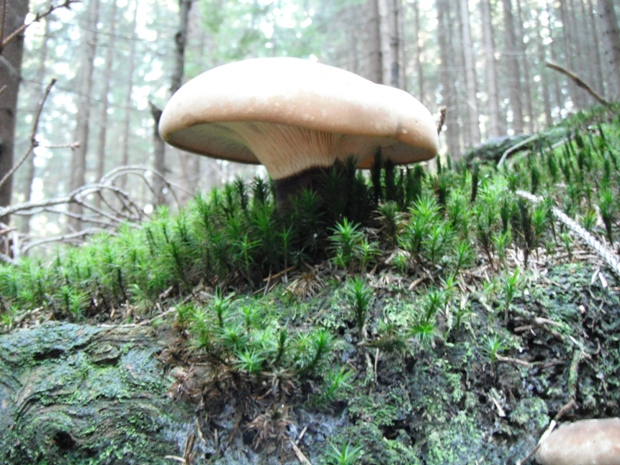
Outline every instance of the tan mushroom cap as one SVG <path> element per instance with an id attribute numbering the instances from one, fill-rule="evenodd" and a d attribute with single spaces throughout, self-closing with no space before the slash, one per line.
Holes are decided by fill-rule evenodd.
<path id="1" fill-rule="evenodd" d="M 620 418 L 610 418 L 608 419 L 592 419 L 575 422 L 561 427 L 553 431 L 541 445 L 536 453 L 536 460 L 542 465 L 620 465 Z"/>
<path id="2" fill-rule="evenodd" d="M 411 163 L 433 158 L 438 150 L 438 139 L 434 121 L 428 110 L 416 99 L 406 92 L 395 88 L 376 84 L 348 71 L 302 59 L 282 57 L 252 59 L 224 65 L 210 70 L 189 81 L 174 94 L 164 109 L 159 126 L 160 135 L 168 143 L 181 149 L 210 157 L 246 163 L 262 163 L 274 180 L 286 178 L 312 168 L 325 168 L 353 154 L 360 168 L 370 168 L 377 148 L 381 146 L 383 157 L 392 159 L 396 164 Z"/>

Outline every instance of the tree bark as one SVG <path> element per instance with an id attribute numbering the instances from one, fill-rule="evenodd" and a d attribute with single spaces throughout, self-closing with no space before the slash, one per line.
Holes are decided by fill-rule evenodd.
<path id="1" fill-rule="evenodd" d="M 491 6 L 489 0 L 482 0 L 481 3 L 483 35 L 485 54 L 485 62 L 486 84 L 488 96 L 489 130 L 488 136 L 493 137 L 499 137 L 506 131 L 502 130 L 497 77 L 497 72 L 495 54 L 495 48 L 492 23 Z"/>
<path id="2" fill-rule="evenodd" d="M 14 38 L 0 53 L 0 179 L 13 168 L 18 95 L 21 76 L 21 69 L 24 45 L 24 37 L 23 33 Z M 0 43 L 10 34 L 23 25 L 28 9 L 28 0 L 4 3 L 5 10 L 0 12 Z M 12 194 L 12 178 L 9 178 L 0 188 L 0 207 L 10 205 Z M 0 217 L 0 222 L 7 224 L 11 221 L 9 217 Z"/>
<path id="3" fill-rule="evenodd" d="M 97 43 L 97 26 L 99 15 L 99 0 L 89 0 L 83 28 L 85 32 L 83 53 L 78 84 L 78 104 L 74 139 L 79 145 L 73 152 L 70 179 L 70 190 L 73 191 L 86 183 L 86 161 L 88 150 L 91 102 L 93 83 L 94 65 Z M 80 227 L 80 220 L 74 217 L 82 214 L 82 208 L 76 204 L 71 204 L 68 211 L 73 215 L 68 222 L 69 231 L 77 231 Z"/>
<path id="4" fill-rule="evenodd" d="M 604 54 L 607 71 L 608 93 L 610 97 L 609 100 L 620 100 L 620 29 L 618 25 L 618 19 L 614 7 L 614 0 L 598 0 L 599 17 L 602 31 L 605 54 Z"/>

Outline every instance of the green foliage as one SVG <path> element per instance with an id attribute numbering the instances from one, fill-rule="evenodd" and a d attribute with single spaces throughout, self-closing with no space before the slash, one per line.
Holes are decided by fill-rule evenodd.
<path id="1" fill-rule="evenodd" d="M 360 339 L 363 337 L 363 330 L 373 297 L 373 291 L 361 277 L 355 277 L 348 282 L 346 289 L 346 296 L 349 304 L 353 310 L 355 317 L 356 325 Z"/>
<path id="2" fill-rule="evenodd" d="M 357 463 L 363 452 L 361 447 L 354 447 L 349 444 L 351 443 L 343 443 L 340 449 L 330 442 L 330 447 L 331 449 L 326 452 L 325 457 L 327 463 L 333 465 L 351 465 Z"/>

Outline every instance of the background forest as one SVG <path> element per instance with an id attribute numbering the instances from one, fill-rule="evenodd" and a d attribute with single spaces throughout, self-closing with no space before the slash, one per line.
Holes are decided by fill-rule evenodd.
<path id="1" fill-rule="evenodd" d="M 441 106 L 448 108 L 442 138 L 443 150 L 456 160 L 464 150 L 486 140 L 512 134 L 531 133 L 558 122 L 564 116 L 595 103 L 595 99 L 564 75 L 545 66 L 551 60 L 581 76 L 599 95 L 612 99 L 620 94 L 618 12 L 614 0 L 460 0 L 456 1 L 344 0 L 325 2 L 310 0 L 242 0 L 238 1 L 204 0 L 92 0 L 74 1 L 30 0 L 26 23 L 36 21 L 26 29 L 20 75 L 14 160 L 35 149 L 15 175 L 12 193 L 6 185 L 2 205 L 61 198 L 85 184 L 101 181 L 105 173 L 120 166 L 142 166 L 155 172 L 136 169 L 114 173 L 106 179 L 138 200 L 131 215 L 123 214 L 120 219 L 138 219 L 152 211 L 154 203 L 183 204 L 198 191 L 206 191 L 239 175 L 246 177 L 256 174 L 256 168 L 185 155 L 162 144 L 154 134 L 155 118 L 173 91 L 186 80 L 217 65 L 253 56 L 294 56 L 312 59 L 353 71 L 369 79 L 408 90 L 438 115 Z M 77 237 L 80 229 L 89 233 L 117 224 L 116 214 L 92 215 L 101 207 L 101 198 L 94 198 L 86 216 L 80 206 L 45 205 L 46 215 L 39 209 L 13 221 L 23 235 L 23 250 L 41 242 L 28 236 L 31 230 L 38 236 Z M 8 10 L 4 36 L 26 11 L 23 1 L 3 1 Z M 56 79 L 43 108 L 41 102 L 52 79 Z M 51 15 L 38 17 L 52 7 L 59 7 Z M 33 124 L 40 109 L 37 131 L 33 135 Z M 1 71 L 14 80 L 16 72 Z M 7 164 L 9 146 L 2 157 Z M 153 173 L 160 173 L 171 185 Z"/>

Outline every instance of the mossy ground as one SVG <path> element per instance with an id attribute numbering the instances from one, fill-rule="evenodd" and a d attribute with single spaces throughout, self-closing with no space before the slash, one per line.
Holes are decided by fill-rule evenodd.
<path id="1" fill-rule="evenodd" d="M 194 435 L 194 447 L 184 454 L 187 463 L 298 463 L 302 453 L 313 463 L 408 464 L 512 463 L 526 456 L 550 421 L 571 399 L 577 403 L 562 419 L 619 415 L 620 327 L 617 276 L 551 215 L 553 205 L 559 206 L 610 248 L 616 247 L 620 191 L 620 124 L 615 113 L 600 109 L 576 117 L 500 170 L 481 164 L 442 167 L 436 174 L 387 166 L 365 178 L 346 166 L 329 174 L 320 192 L 303 194 L 286 217 L 274 209 L 268 183 L 258 179 L 251 188 L 239 181 L 200 199 L 177 217 L 164 211 L 140 228 L 128 227 L 78 249 L 60 250 L 47 266 L 37 259 L 0 269 L 0 307 L 5 330 L 0 357 L 2 419 L 9 432 L 0 439 L 6 463 L 167 463 L 166 455 L 182 456 L 186 436 Z M 518 188 L 543 196 L 547 200 L 536 206 L 518 198 Z M 140 324 L 139 337 L 122 338 L 123 323 Z M 361 205 L 337 192 L 344 183 L 360 195 Z M 100 338 L 108 330 L 91 324 L 115 324 L 120 336 Z M 24 331 L 46 320 L 74 321 Z"/>

